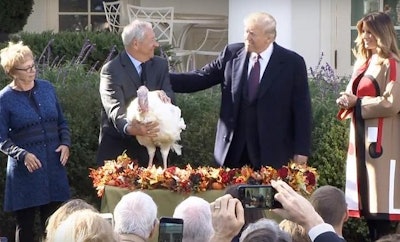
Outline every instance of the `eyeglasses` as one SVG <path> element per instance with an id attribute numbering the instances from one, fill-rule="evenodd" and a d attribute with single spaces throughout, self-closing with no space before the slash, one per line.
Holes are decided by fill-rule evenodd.
<path id="1" fill-rule="evenodd" d="M 34 72 L 32 71 L 36 70 L 37 66 L 35 62 L 33 65 L 32 63 L 32 65 L 25 68 L 13 68 L 16 70 L 28 72 Z"/>

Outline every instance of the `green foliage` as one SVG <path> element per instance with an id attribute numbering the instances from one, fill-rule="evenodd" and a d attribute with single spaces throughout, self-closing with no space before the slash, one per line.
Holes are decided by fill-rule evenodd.
<path id="1" fill-rule="evenodd" d="M 312 99 L 313 115 L 312 148 L 312 154 L 309 160 L 310 165 L 317 168 L 320 175 L 318 186 L 330 184 L 344 190 L 345 184 L 346 159 L 348 142 L 349 126 L 349 121 L 340 121 L 335 117 L 339 109 L 336 104 L 336 100 L 339 96 L 339 92 L 345 90 L 345 86 L 348 81 L 348 77 L 339 78 L 335 74 L 329 64 L 321 65 L 323 55 L 321 55 L 320 61 L 315 69 L 310 68 L 310 90 Z M 343 234 L 347 241 L 368 241 L 368 229 L 363 219 L 356 219 L 352 218 L 344 224 Z"/>
<path id="2" fill-rule="evenodd" d="M 353 218 L 349 218 L 349 220 L 344 224 L 343 231 L 343 235 L 345 239 L 346 237 L 346 241 L 351 242 L 355 242 L 362 241 L 366 242 L 370 241 L 369 236 L 368 237 L 369 232 L 368 228 L 364 219 Z"/>
<path id="3" fill-rule="evenodd" d="M 337 108 L 335 102 L 337 96 L 333 94 L 323 96 L 319 96 L 321 92 L 320 90 L 325 88 L 317 83 L 315 79 L 310 81 L 310 88 L 312 95 L 313 118 L 312 147 L 312 154 L 309 163 L 318 169 L 320 176 L 319 185 L 324 185 L 329 184 L 340 188 L 344 188 L 345 174 L 344 175 L 347 149 L 348 135 L 348 123 L 339 121 L 336 118 Z"/>
<path id="4" fill-rule="evenodd" d="M 34 1 L 32 0 L 14 0 L 10 1 L 4 0 L 0 2 L 0 32 L 7 33 L 15 33 L 23 29 L 27 22 L 28 17 L 32 13 L 32 9 Z"/>
<path id="5" fill-rule="evenodd" d="M 86 69 L 93 67 L 97 69 L 104 64 L 107 59 L 113 56 L 124 48 L 120 36 L 109 32 L 59 32 L 61 33 L 46 32 L 35 34 L 22 32 L 11 36 L 11 40 L 15 42 L 21 40 L 27 45 L 30 46 L 38 62 L 42 64 L 55 65 L 65 64 L 67 62 L 78 62 L 85 65 Z"/>
<path id="6" fill-rule="evenodd" d="M 62 68 L 48 68 L 44 70 L 42 78 L 47 80 L 51 80 L 55 86 L 66 118 L 68 121 L 72 136 L 71 156 L 68 165 L 68 174 L 72 190 L 72 196 L 81 198 L 93 203 L 98 201 L 93 195 L 93 191 L 91 188 L 91 181 L 88 176 L 88 167 L 96 167 L 95 157 L 97 146 L 101 105 L 98 90 L 99 77 L 98 73 L 87 73 L 80 65 L 70 65 Z M 63 75 L 59 74 L 63 71 Z"/>

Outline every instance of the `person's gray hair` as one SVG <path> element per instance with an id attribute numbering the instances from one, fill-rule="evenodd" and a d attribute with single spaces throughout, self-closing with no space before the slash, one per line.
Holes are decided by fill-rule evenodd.
<path id="1" fill-rule="evenodd" d="M 199 197 L 194 196 L 190 196 L 179 204 L 175 209 L 173 217 L 183 219 L 184 223 L 184 226 L 182 242 L 200 242 L 209 241 L 214 231 L 212 226 L 212 222 L 210 204 L 205 200 Z"/>
<path id="2" fill-rule="evenodd" d="M 125 47 L 129 45 L 134 39 L 139 40 L 143 40 L 144 38 L 145 30 L 149 28 L 151 29 L 152 27 L 151 23 L 144 21 L 139 20 L 135 20 L 123 28 L 121 35 L 122 40 L 123 44 Z"/>
<path id="3" fill-rule="evenodd" d="M 278 225 L 275 221 L 270 219 L 262 218 L 256 222 L 249 224 L 245 230 L 242 233 L 240 237 L 240 242 L 291 242 L 292 240 L 289 234 L 281 230 Z"/>
<path id="4" fill-rule="evenodd" d="M 114 210 L 114 231 L 119 234 L 134 234 L 143 238 L 148 239 L 156 223 L 157 217 L 157 206 L 151 197 L 145 193 L 140 191 L 134 191 L 136 192 L 131 192 L 123 196 L 116 206 Z"/>

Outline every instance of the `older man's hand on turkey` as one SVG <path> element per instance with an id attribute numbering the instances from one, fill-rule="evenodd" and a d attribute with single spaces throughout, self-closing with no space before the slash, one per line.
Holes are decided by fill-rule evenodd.
<path id="1" fill-rule="evenodd" d="M 171 103 L 171 100 L 166 94 L 163 90 L 159 90 L 157 91 L 159 98 L 163 101 L 161 102 L 167 103 Z"/>
<path id="2" fill-rule="evenodd" d="M 151 137 L 157 137 L 157 135 L 159 131 L 159 126 L 158 122 L 151 122 L 143 123 L 136 120 L 132 120 L 132 122 L 128 125 L 127 130 L 128 134 L 136 136 L 137 135 Z"/>

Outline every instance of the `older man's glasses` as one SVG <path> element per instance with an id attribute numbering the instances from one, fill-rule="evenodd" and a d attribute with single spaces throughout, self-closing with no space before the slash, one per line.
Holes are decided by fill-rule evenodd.
<path id="1" fill-rule="evenodd" d="M 16 70 L 28 72 L 33 72 L 37 67 L 35 62 L 33 65 L 32 63 L 32 65 L 25 68 L 15 68 L 17 67 L 13 68 Z"/>

